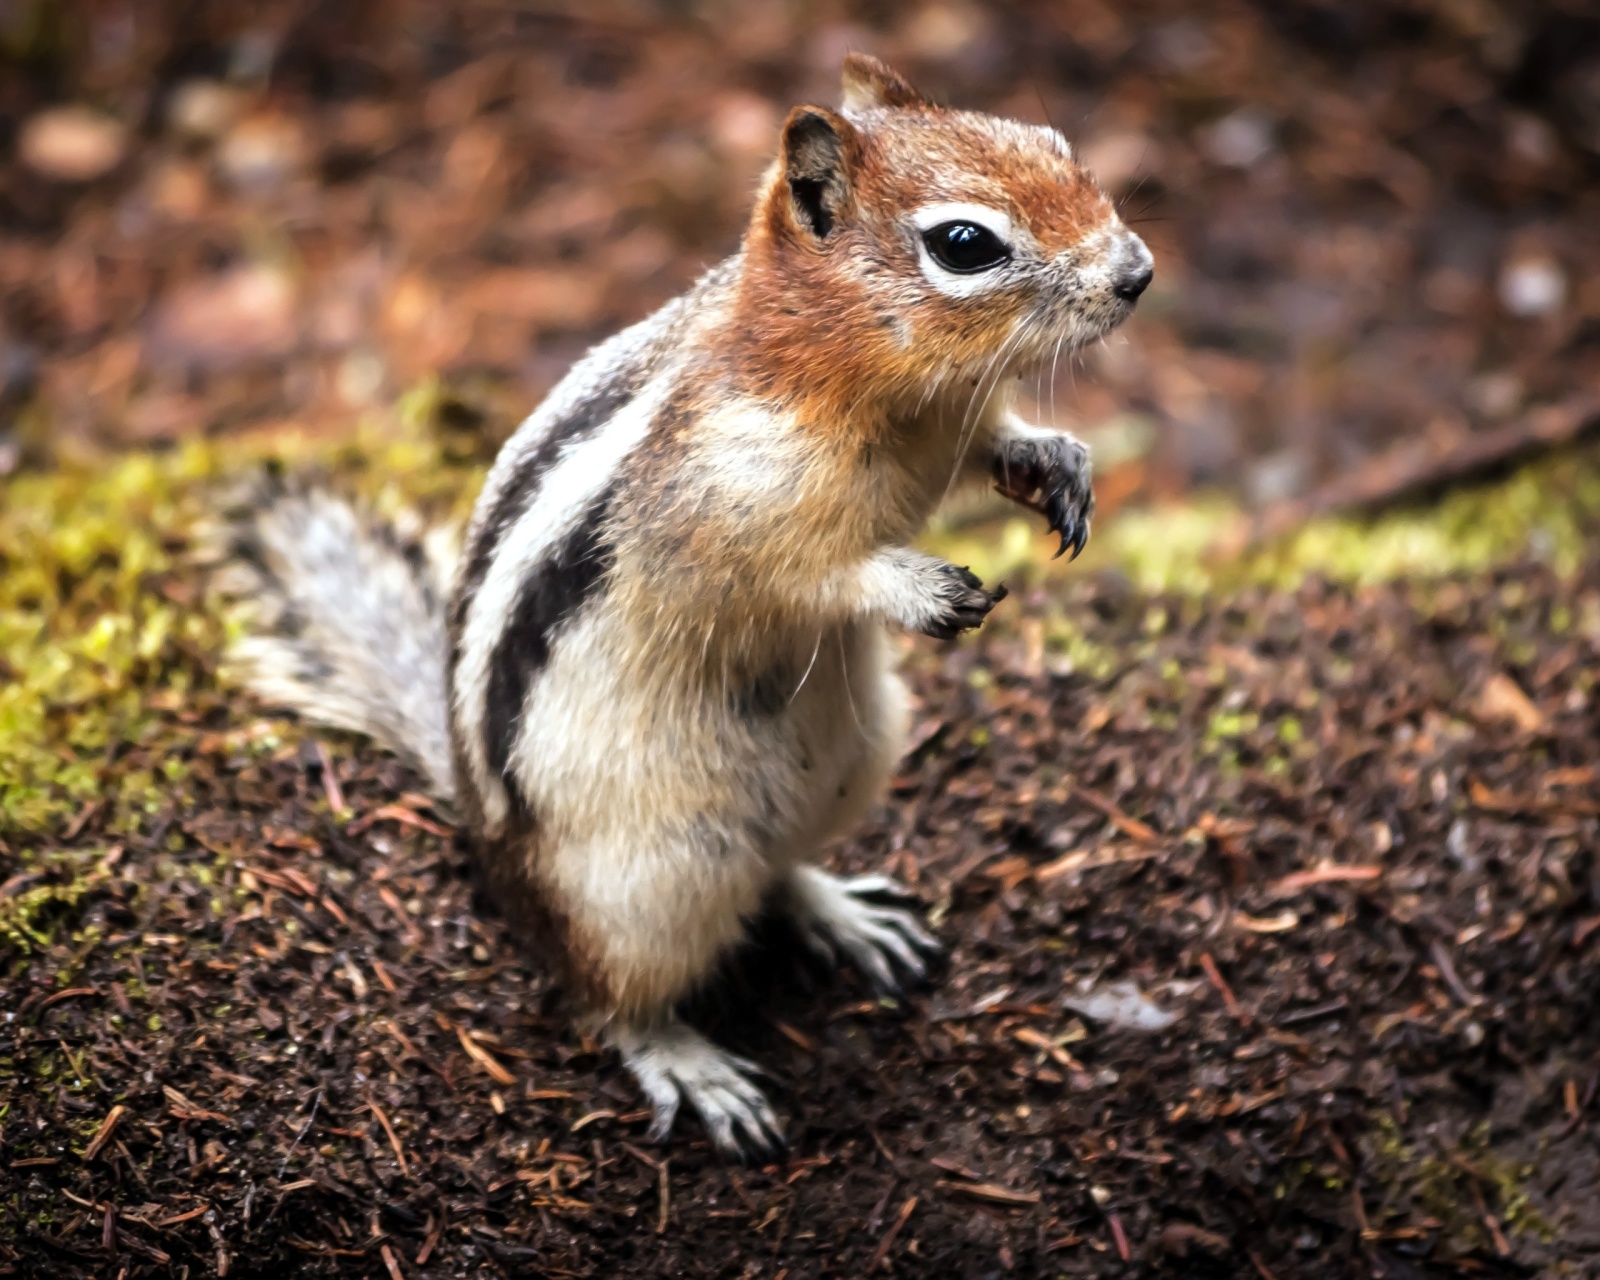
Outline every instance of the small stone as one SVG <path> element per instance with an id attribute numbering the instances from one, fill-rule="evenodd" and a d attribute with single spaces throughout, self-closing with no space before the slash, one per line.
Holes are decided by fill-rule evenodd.
<path id="1" fill-rule="evenodd" d="M 1465 387 L 1465 399 L 1469 408 L 1486 418 L 1495 420 L 1507 418 L 1517 411 L 1525 397 L 1522 380 L 1509 371 L 1487 372 L 1474 378 Z"/>
<path id="2" fill-rule="evenodd" d="M 1062 1004 L 1093 1021 L 1131 1030 L 1162 1031 L 1178 1020 L 1176 1015 L 1158 1006 L 1131 981 L 1119 980 L 1098 987 L 1088 986 L 1063 997 Z"/>
<path id="3" fill-rule="evenodd" d="M 1556 313 L 1565 302 L 1568 291 L 1567 276 L 1559 264 L 1550 256 L 1539 254 L 1515 258 L 1508 262 L 1501 273 L 1498 284 L 1499 296 L 1503 306 L 1513 315 L 1525 318 L 1537 318 Z"/>
<path id="4" fill-rule="evenodd" d="M 304 158 L 304 146 L 299 126 L 288 117 L 272 114 L 262 114 L 242 120 L 224 137 L 217 154 L 217 164 L 222 174 L 230 184 L 243 190 L 260 191 L 279 185 L 299 168 Z"/>
<path id="5" fill-rule="evenodd" d="M 346 355 L 339 365 L 336 374 L 336 391 L 342 401 L 351 408 L 367 407 L 376 401 L 386 379 L 386 367 L 381 356 L 372 351 L 355 351 Z"/>
<path id="6" fill-rule="evenodd" d="M 1265 507 L 1294 498 L 1304 491 L 1310 480 L 1309 461 L 1302 450 L 1288 449 L 1267 455 L 1250 464 L 1246 473 L 1246 487 L 1251 503 L 1258 507 Z"/>
<path id="7" fill-rule="evenodd" d="M 22 125 L 18 141 L 18 156 L 27 167 L 47 178 L 63 182 L 89 182 L 107 174 L 121 162 L 126 150 L 126 131 L 121 123 L 102 113 L 87 107 L 74 105 L 48 109 L 33 116 Z"/>
<path id="8" fill-rule="evenodd" d="M 1245 169 L 1251 168 L 1269 155 L 1274 148 L 1274 122 L 1267 114 L 1257 109 L 1246 107 L 1235 111 L 1215 122 L 1204 131 L 1201 141 L 1209 157 L 1217 163 L 1230 168 Z"/>
<path id="9" fill-rule="evenodd" d="M 201 368 L 222 369 L 283 356 L 293 348 L 297 335 L 294 285 L 284 272 L 264 265 L 244 265 L 185 284 L 173 292 L 155 311 L 150 328 L 150 348 L 153 359 Z"/>
<path id="10" fill-rule="evenodd" d="M 174 89 L 167 106 L 167 120 L 177 132 L 193 139 L 210 141 L 223 136 L 237 119 L 240 109 L 240 96 L 237 91 L 214 80 L 196 79 L 183 82 Z"/>

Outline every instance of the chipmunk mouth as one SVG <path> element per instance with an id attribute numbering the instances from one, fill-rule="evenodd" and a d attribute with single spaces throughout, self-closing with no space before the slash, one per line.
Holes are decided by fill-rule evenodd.
<path id="1" fill-rule="evenodd" d="M 1138 300 L 1148 288 L 1154 276 L 1154 259 L 1143 240 L 1128 229 L 1119 227 L 1100 236 L 1064 261 L 1054 275 L 1030 320 L 1037 332 L 1033 353 L 1036 359 L 1051 359 L 1101 340 L 1131 316 Z"/>

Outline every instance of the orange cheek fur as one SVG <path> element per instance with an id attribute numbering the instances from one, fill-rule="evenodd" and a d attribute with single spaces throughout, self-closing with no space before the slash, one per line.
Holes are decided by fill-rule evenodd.
<path id="1" fill-rule="evenodd" d="M 741 381 L 794 407 L 812 431 L 868 435 L 900 395 L 914 401 L 951 368 L 980 367 L 1010 335 L 1028 300 L 1005 295 L 977 303 L 930 295 L 915 257 L 898 244 L 873 243 L 867 225 L 887 230 L 912 209 L 936 199 L 968 199 L 1002 206 L 1052 256 L 1081 244 L 1114 216 L 1113 207 L 1086 170 L 1043 146 L 1025 151 L 996 123 L 961 113 L 921 107 L 877 113 L 870 127 L 848 139 L 849 199 L 835 243 L 820 246 L 794 217 L 787 186 L 776 166 L 769 174 L 745 240 L 744 282 L 735 319 Z M 869 261 L 879 271 L 869 287 L 861 272 Z M 908 283 L 896 298 L 895 278 Z"/>

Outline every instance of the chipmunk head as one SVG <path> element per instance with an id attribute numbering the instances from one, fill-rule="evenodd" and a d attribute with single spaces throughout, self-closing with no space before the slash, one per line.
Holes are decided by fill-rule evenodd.
<path id="1" fill-rule="evenodd" d="M 1127 317 L 1152 276 L 1152 258 L 1143 241 L 1121 222 L 1111 202 L 1055 129 L 938 107 L 882 62 L 853 53 L 844 61 L 842 110 L 807 106 L 794 109 L 784 125 L 779 156 L 769 173 L 745 245 L 751 285 L 745 310 L 769 362 L 782 363 L 782 351 L 807 353 L 813 377 L 888 378 L 914 395 L 932 385 L 1028 367 L 1098 339 Z"/>

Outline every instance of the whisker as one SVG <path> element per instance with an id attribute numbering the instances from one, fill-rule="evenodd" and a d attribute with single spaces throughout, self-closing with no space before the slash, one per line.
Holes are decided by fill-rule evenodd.
<path id="1" fill-rule="evenodd" d="M 1006 370 L 1004 361 L 1013 346 L 1019 346 L 1028 329 L 1027 325 L 1019 325 L 1001 346 L 989 366 L 995 373 L 980 405 L 974 413 L 969 410 L 970 426 L 970 437 L 967 426 L 964 422 L 957 454 L 945 495 L 947 497 L 959 474 L 972 438 L 976 435 L 977 426 Z M 972 402 L 976 403 L 976 388 Z"/>
<path id="2" fill-rule="evenodd" d="M 789 702 L 791 706 L 803 688 L 815 665 L 823 636 L 823 629 L 819 628 L 812 655 L 807 667 L 795 689 L 789 698 Z M 848 685 L 848 677 L 846 679 Z"/>
<path id="3" fill-rule="evenodd" d="M 1057 371 L 1059 358 L 1067 335 L 1063 334 L 1059 335 L 1053 352 L 1050 370 L 1050 398 L 1051 426 L 1059 431 L 1060 427 L 1057 406 Z"/>

